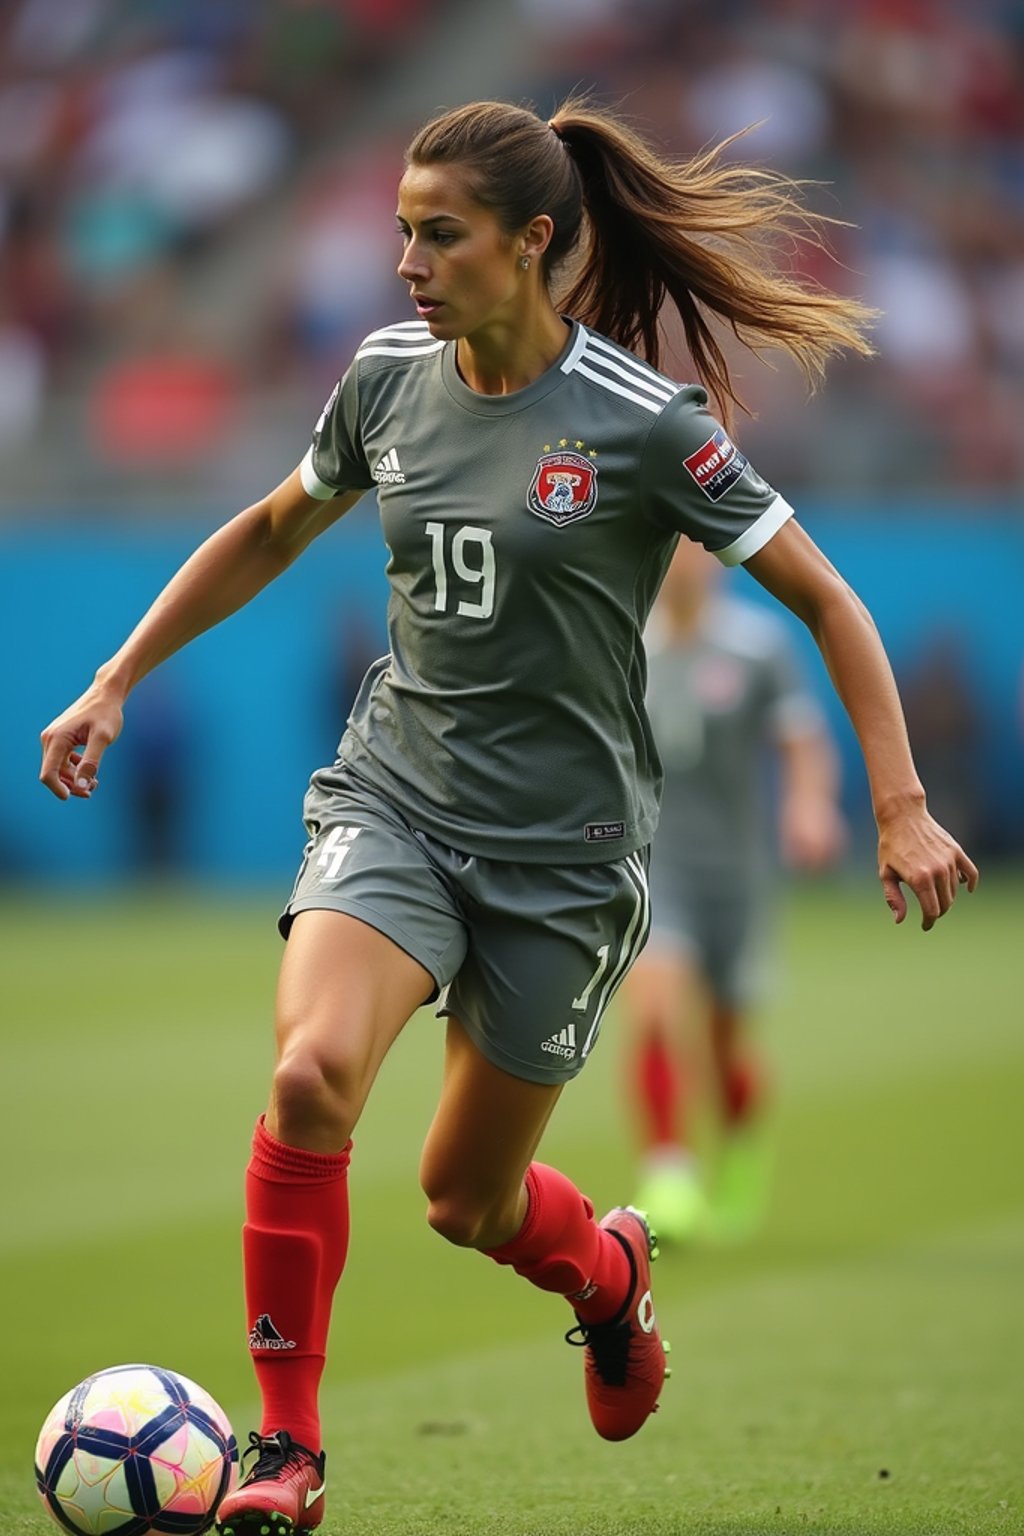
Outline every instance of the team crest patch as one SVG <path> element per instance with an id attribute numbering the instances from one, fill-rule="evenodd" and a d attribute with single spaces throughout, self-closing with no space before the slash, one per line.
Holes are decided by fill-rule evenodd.
<path id="1" fill-rule="evenodd" d="M 694 453 L 683 460 L 683 464 L 696 483 L 708 498 L 715 502 L 722 498 L 747 467 L 748 459 L 735 446 L 722 428 L 718 428 L 714 434 Z"/>
<path id="2" fill-rule="evenodd" d="M 563 526 L 587 516 L 595 507 L 597 500 L 597 469 L 592 460 L 570 450 L 561 449 L 541 455 L 527 497 L 527 504 L 530 511 L 557 526 Z"/>

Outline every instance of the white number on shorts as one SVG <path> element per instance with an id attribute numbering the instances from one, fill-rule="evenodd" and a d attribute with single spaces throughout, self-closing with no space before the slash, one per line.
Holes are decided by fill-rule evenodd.
<path id="1" fill-rule="evenodd" d="M 451 542 L 451 563 L 455 573 L 462 581 L 481 587 L 479 601 L 459 600 L 455 611 L 461 616 L 488 618 L 493 614 L 495 589 L 495 561 L 491 531 L 470 525 L 462 525 L 455 530 Z M 431 521 L 426 523 L 425 530 L 432 543 L 432 558 L 435 580 L 435 612 L 446 612 L 448 605 L 448 575 L 445 546 L 445 524 Z M 472 545 L 478 546 L 478 561 L 467 561 L 467 552 Z"/>
<path id="2" fill-rule="evenodd" d="M 581 994 L 573 999 L 571 1006 L 575 1011 L 585 1012 L 591 995 L 595 988 L 607 969 L 610 945 L 606 944 L 599 947 L 597 951 L 598 964 Z"/>
<path id="3" fill-rule="evenodd" d="M 330 833 L 318 858 L 317 867 L 325 872 L 321 877 L 322 881 L 330 881 L 338 878 L 341 867 L 361 829 L 357 827 L 335 827 Z"/>

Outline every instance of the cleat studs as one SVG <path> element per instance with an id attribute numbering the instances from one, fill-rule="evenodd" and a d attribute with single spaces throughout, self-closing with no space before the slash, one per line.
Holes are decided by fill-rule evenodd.
<path id="1" fill-rule="evenodd" d="M 664 1374 L 664 1379 L 667 1380 L 671 1378 L 672 1374 L 672 1367 L 667 1367 Z"/>
<path id="2" fill-rule="evenodd" d="M 662 1340 L 662 1346 L 663 1350 L 666 1355 L 671 1353 L 672 1348 L 671 1343 L 667 1340 Z"/>

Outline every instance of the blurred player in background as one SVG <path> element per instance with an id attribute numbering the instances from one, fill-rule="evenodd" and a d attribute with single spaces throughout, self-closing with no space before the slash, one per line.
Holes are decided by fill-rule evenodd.
<path id="1" fill-rule="evenodd" d="M 838 803 L 838 758 L 819 706 L 802 679 L 794 647 L 779 617 L 718 588 L 722 565 L 697 544 L 683 540 L 672 559 L 648 631 L 649 669 L 646 701 L 665 776 L 651 868 L 652 927 L 648 943 L 623 988 L 627 1088 L 642 1160 L 637 1200 L 662 1240 L 681 1242 L 698 1236 L 735 1241 L 755 1229 L 768 1192 L 767 1079 L 751 1040 L 751 1012 L 764 986 L 775 897 L 775 848 L 790 869 L 819 871 L 835 862 L 845 846 L 845 827 Z M 777 785 L 771 794 L 766 753 L 776 757 Z"/>
<path id="2" fill-rule="evenodd" d="M 247 1478 L 220 1508 L 221 1531 L 285 1532 L 317 1525 L 324 1514 L 325 1469 L 318 1398 L 334 1292 L 348 1256 L 350 1139 L 383 1058 L 411 1015 L 435 997 L 447 1021 L 444 1083 L 419 1167 L 431 1227 L 567 1300 L 583 1352 L 587 1403 L 597 1433 L 614 1441 L 636 1434 L 656 1406 L 666 1369 L 650 1288 L 651 1233 L 638 1211 L 617 1206 L 600 1221 L 574 1183 L 534 1157 L 562 1089 L 583 1067 L 610 999 L 644 942 L 648 925 L 647 850 L 657 822 L 658 763 L 645 713 L 643 628 L 680 535 L 747 569 L 808 623 L 827 659 L 864 751 L 879 825 L 879 865 L 889 903 L 902 919 L 908 881 L 930 928 L 977 870 L 926 809 L 889 664 L 864 608 L 706 409 L 707 391 L 658 373 L 658 313 L 667 297 L 679 312 L 696 367 L 727 411 L 735 393 L 705 312 L 713 311 L 750 343 L 786 347 L 812 377 L 841 348 L 868 352 L 858 303 L 799 285 L 775 268 L 770 251 L 785 232 L 815 228 L 791 184 L 762 170 L 747 175 L 713 151 L 682 167 L 665 163 L 617 117 L 573 100 L 547 122 L 517 106 L 477 102 L 427 123 L 410 144 L 398 195 L 399 267 L 417 316 L 368 335 L 322 413 L 308 455 L 276 489 L 221 528 L 186 562 L 90 688 L 44 732 L 43 782 L 59 797 L 89 798 L 133 685 L 192 638 L 247 603 L 375 485 L 389 554 L 389 652 L 368 670 L 333 765 L 314 773 L 304 806 L 307 850 L 280 928 L 287 939 L 278 991 L 276 1072 L 247 1167 L 244 1251 L 250 1349 L 264 1405 Z M 239 773 L 259 773 L 259 736 L 239 745 Z"/>

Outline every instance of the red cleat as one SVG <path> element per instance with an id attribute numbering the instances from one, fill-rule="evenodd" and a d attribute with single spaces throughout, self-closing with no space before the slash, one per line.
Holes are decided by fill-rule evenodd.
<path id="1" fill-rule="evenodd" d="M 613 1318 L 600 1324 L 579 1322 L 566 1336 L 567 1342 L 585 1347 L 585 1386 L 590 1417 L 600 1437 L 619 1442 L 635 1435 L 655 1409 L 667 1372 L 665 1356 L 669 1346 L 660 1339 L 651 1291 L 650 1266 L 657 1253 L 656 1240 L 643 1214 L 629 1206 L 613 1208 L 599 1224 L 624 1246 L 631 1265 L 632 1282 L 624 1304 Z"/>
<path id="2" fill-rule="evenodd" d="M 217 1515 L 217 1529 L 221 1536 L 290 1536 L 293 1531 L 309 1530 L 320 1524 L 324 1514 L 325 1472 L 325 1453 L 316 1454 L 295 1442 L 287 1432 L 282 1430 L 268 1436 L 250 1433 L 250 1445 L 245 1455 L 256 1453 L 256 1460 L 241 1485 L 221 1502 Z"/>

